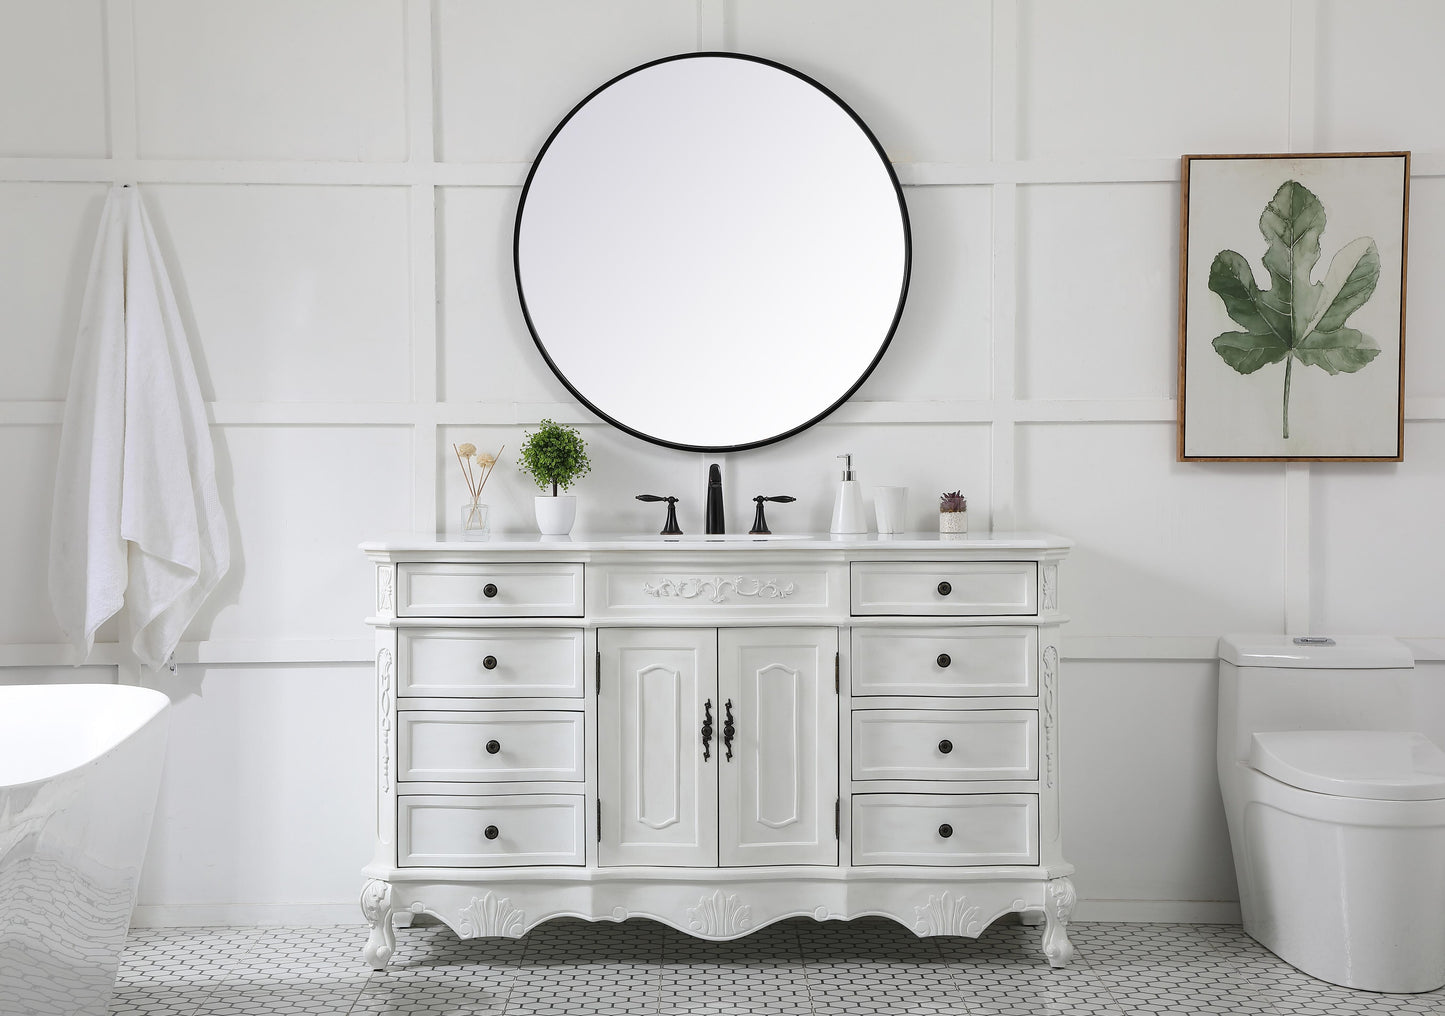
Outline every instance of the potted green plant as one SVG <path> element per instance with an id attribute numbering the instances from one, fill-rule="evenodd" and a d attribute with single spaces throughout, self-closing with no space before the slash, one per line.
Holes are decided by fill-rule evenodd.
<path id="1" fill-rule="evenodd" d="M 575 428 L 559 424 L 549 419 L 543 419 L 535 433 L 525 433 L 518 459 L 519 468 L 529 474 L 541 490 L 551 487 L 551 494 L 534 497 L 534 508 L 539 531 L 544 535 L 567 535 L 576 519 L 576 496 L 559 494 L 559 489 L 566 492 L 576 480 L 590 472 L 590 463 L 583 438 Z"/>

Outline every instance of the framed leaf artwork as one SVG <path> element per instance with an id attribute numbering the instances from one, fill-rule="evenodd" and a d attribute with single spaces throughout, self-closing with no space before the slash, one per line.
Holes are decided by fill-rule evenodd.
<path id="1" fill-rule="evenodd" d="M 1400 461 L 1403 457 L 1403 380 L 1409 152 L 1339 154 L 1186 156 L 1182 159 L 1178 460 L 1311 460 Z"/>

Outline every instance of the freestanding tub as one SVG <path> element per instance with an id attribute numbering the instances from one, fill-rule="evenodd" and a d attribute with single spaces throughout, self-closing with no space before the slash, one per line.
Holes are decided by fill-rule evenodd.
<path id="1" fill-rule="evenodd" d="M 159 691 L 119 685 L 0 686 L 0 1014 L 102 1016 L 108 1008 L 121 949 L 124 945 L 156 802 L 166 740 L 169 699 Z"/>

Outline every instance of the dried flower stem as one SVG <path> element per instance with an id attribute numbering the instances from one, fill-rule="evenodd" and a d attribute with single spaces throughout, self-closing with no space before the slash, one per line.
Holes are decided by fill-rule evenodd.
<path id="1" fill-rule="evenodd" d="M 463 456 L 458 446 L 454 442 L 453 449 L 459 463 L 471 500 L 474 504 L 478 502 L 482 491 L 495 466 L 497 460 L 505 449 L 505 445 L 500 449 L 491 466 L 483 467 L 479 481 L 473 470 L 471 458 L 467 456 Z"/>

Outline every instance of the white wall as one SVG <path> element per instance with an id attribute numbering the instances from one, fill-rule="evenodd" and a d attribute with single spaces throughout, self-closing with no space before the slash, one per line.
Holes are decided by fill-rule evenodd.
<path id="1" fill-rule="evenodd" d="M 137 180 L 159 232 L 193 336 L 233 532 L 234 569 L 187 637 L 175 671 L 144 677 L 177 700 L 171 755 L 142 892 L 142 922 L 353 919 L 359 868 L 370 855 L 370 574 L 355 544 L 376 534 L 448 523 L 461 499 L 450 441 L 510 447 L 488 490 L 503 529 L 529 530 L 531 491 L 511 466 L 522 429 L 545 415 L 581 425 L 593 451 L 579 528 L 644 530 L 658 521 L 630 495 L 663 486 L 684 495 L 683 528 L 697 528 L 706 457 L 661 450 L 597 425 L 550 375 L 526 335 L 510 277 L 510 229 L 527 162 L 571 104 L 609 76 L 653 57 L 701 48 L 746 51 L 794 65 L 840 93 L 874 129 L 904 182 L 915 234 L 915 271 L 908 309 L 887 357 L 853 402 L 810 433 L 727 460 L 732 519 L 748 517 L 747 492 L 783 488 L 803 499 L 785 510 L 790 528 L 825 527 L 836 453 L 850 450 L 865 482 L 909 484 L 915 525 L 927 526 L 935 493 L 962 486 L 977 528 L 1048 528 L 1078 541 L 1064 578 L 1066 833 L 1086 916 L 1229 918 L 1235 893 L 1213 774 L 1214 636 L 1229 629 L 1358 630 L 1406 636 L 1422 658 L 1422 723 L 1445 735 L 1445 618 L 1438 505 L 1445 500 L 1445 291 L 1430 283 L 1445 263 L 1445 64 L 1435 58 L 1445 12 L 1436 2 L 908 0 L 319 0 L 0 0 L 0 546 L 0 680 L 115 678 L 129 663 L 108 628 L 90 669 L 71 672 L 43 594 L 50 488 L 85 269 L 107 183 Z M 1406 455 L 1401 465 L 1174 463 L 1179 156 L 1182 152 L 1413 149 Z"/>

